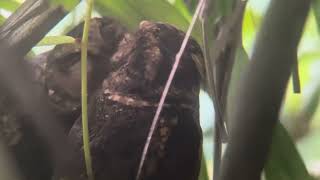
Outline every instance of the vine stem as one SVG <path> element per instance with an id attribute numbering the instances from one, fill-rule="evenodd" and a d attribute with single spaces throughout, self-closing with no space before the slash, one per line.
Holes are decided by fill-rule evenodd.
<path id="1" fill-rule="evenodd" d="M 81 99 L 82 117 L 82 121 L 83 141 L 83 145 L 85 161 L 86 168 L 87 174 L 89 180 L 94 180 L 92 165 L 92 160 L 90 151 L 89 140 L 88 116 L 87 104 L 88 100 L 87 83 L 87 58 L 88 40 L 90 24 L 90 22 L 93 6 L 93 1 L 95 0 L 86 0 L 87 5 L 86 12 L 85 20 L 83 30 L 83 34 L 81 44 Z"/>
<path id="2" fill-rule="evenodd" d="M 154 117 L 150 128 L 148 134 L 147 138 L 142 154 L 136 177 L 136 180 L 140 180 L 141 174 L 146 157 L 150 144 L 152 137 L 153 134 L 157 125 L 161 111 L 162 111 L 163 105 L 167 95 L 173 79 L 178 66 L 182 56 L 184 52 L 187 45 L 187 43 L 191 35 L 193 28 L 198 17 L 201 9 L 204 4 L 204 0 L 200 0 L 198 4 L 195 12 L 186 34 L 181 45 L 179 52 L 176 54 L 175 61 L 172 68 L 167 81 L 165 85 L 165 87 L 163 91 Z"/>

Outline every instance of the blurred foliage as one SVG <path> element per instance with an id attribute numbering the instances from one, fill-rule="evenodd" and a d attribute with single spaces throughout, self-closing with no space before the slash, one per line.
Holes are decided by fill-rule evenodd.
<path id="1" fill-rule="evenodd" d="M 273 142 L 269 159 L 265 168 L 265 176 L 267 180 L 272 180 L 307 179 L 311 179 L 299 154 L 292 140 L 283 126 L 279 123 L 276 128 L 274 133 Z M 242 73 L 249 61 L 249 57 L 244 49 L 240 48 L 237 53 L 234 67 L 231 78 L 230 87 L 228 94 L 228 113 L 234 110 L 233 104 L 236 104 L 231 101 L 236 93 L 238 84 Z M 261 18 L 254 14 L 254 12 L 249 7 L 245 14 L 244 22 L 243 23 L 244 27 L 244 31 L 243 36 L 247 43 L 247 48 L 251 50 L 253 44 L 254 36 L 257 31 L 256 27 L 257 21 L 261 22 Z M 229 126 L 233 122 L 228 122 Z M 250 31 L 251 35 L 248 33 Z"/>
<path id="2" fill-rule="evenodd" d="M 6 18 L 1 15 L 0 16 L 0 25 L 4 22 Z"/>
<path id="3" fill-rule="evenodd" d="M 297 146 L 302 158 L 305 162 L 309 170 L 315 162 L 320 162 L 320 130 L 320 110 L 319 106 L 320 82 L 320 41 L 319 37 L 320 27 L 320 1 L 316 0 L 313 3 L 313 12 L 310 13 L 303 37 L 300 44 L 298 56 L 302 93 L 297 95 L 293 93 L 291 80 L 289 83 L 285 100 L 282 107 L 280 119 L 291 135 L 291 127 L 300 127 L 302 123 L 306 123 L 309 128 L 305 133 L 302 138 L 297 141 Z M 132 30 L 137 28 L 140 21 L 145 20 L 161 21 L 172 24 L 183 30 L 187 29 L 197 2 L 197 0 L 100 0 L 96 0 L 95 8 L 99 15 L 111 16 L 118 19 Z M 292 141 L 285 130 L 281 127 L 277 127 L 272 151 L 268 165 L 266 169 L 266 174 L 269 180 L 277 179 L 304 179 L 308 176 Z M 243 49 L 238 50 L 235 64 L 235 68 L 232 73 L 231 84 L 229 91 L 229 96 L 232 96 L 232 92 L 236 91 L 236 84 L 241 73 L 251 54 L 254 43 L 255 35 L 259 28 L 265 9 L 270 0 L 262 0 L 260 1 L 249 1 L 244 17 L 242 34 L 243 38 Z M 204 149 L 208 170 L 212 169 L 212 118 L 215 116 L 212 108 L 212 103 L 207 95 L 202 92 L 200 97 L 201 103 L 201 122 L 204 133 Z M 81 14 L 83 11 L 85 4 L 79 5 L 74 9 L 80 0 L 49 0 L 54 4 L 62 4 L 65 8 L 72 12 L 49 34 L 62 35 L 75 25 L 82 19 Z M 209 16 L 211 24 L 209 28 L 213 27 L 219 17 L 228 14 L 232 9 L 233 0 L 219 0 Z M 8 13 L 12 12 L 18 7 L 21 2 L 16 0 L 0 0 L 0 25 L 4 21 Z M 201 26 L 198 23 L 194 30 L 193 35 L 199 42 L 202 42 Z M 213 176 L 210 170 L 208 175 Z"/>
<path id="4" fill-rule="evenodd" d="M 231 13 L 233 9 L 235 4 L 235 0 L 218 0 L 215 7 L 214 12 L 218 13 L 216 15 L 216 16 L 220 16 L 222 17 L 227 16 Z"/>
<path id="5" fill-rule="evenodd" d="M 3 0 L 1 1 L 0 2 L 0 8 L 3 9 L 7 10 L 8 11 L 13 11 L 17 9 L 19 7 L 20 3 L 14 0 Z"/>
<path id="6" fill-rule="evenodd" d="M 207 170 L 206 159 L 204 155 L 202 157 L 201 164 L 201 168 L 199 178 L 199 180 L 209 180 L 209 175 Z"/>
<path id="7" fill-rule="evenodd" d="M 181 7 L 181 3 L 175 3 L 171 4 L 167 1 L 161 0 L 118 0 L 110 1 L 100 0 L 96 0 L 96 8 L 98 12 L 102 15 L 114 17 L 118 18 L 121 22 L 127 25 L 132 30 L 137 28 L 140 22 L 144 20 L 148 20 L 159 21 L 172 24 L 186 31 L 189 25 L 191 18 L 187 15 L 185 11 L 185 7 Z M 193 37 L 199 41 L 201 41 L 201 31 L 200 26 L 195 26 L 193 33 Z M 178 10 L 184 10 L 181 12 Z"/>
<path id="8" fill-rule="evenodd" d="M 319 33 L 320 33 L 320 1 L 313 1 L 312 7 L 314 12 L 315 18 L 316 16 L 317 25 Z"/>
<path id="9" fill-rule="evenodd" d="M 71 44 L 76 42 L 76 39 L 70 36 L 47 36 L 41 40 L 37 45 L 38 46 L 54 45 L 65 44 Z"/>
<path id="10" fill-rule="evenodd" d="M 271 149 L 270 156 L 266 165 L 265 170 L 265 175 L 267 180 L 312 180 L 312 177 L 309 175 L 304 163 L 301 158 L 298 152 L 294 143 L 291 139 L 289 135 L 284 128 L 279 122 L 274 130 L 273 143 Z"/>
<path id="11" fill-rule="evenodd" d="M 70 10 L 76 6 L 80 1 L 81 0 L 49 0 L 51 4 L 52 3 L 54 5 L 62 5 L 66 10 Z"/>
<path id="12" fill-rule="evenodd" d="M 286 97 L 282 107 L 280 119 L 288 130 L 290 135 L 294 135 L 295 131 L 301 131 L 297 133 L 302 133 L 301 139 L 297 139 L 298 150 L 308 169 L 312 169 L 313 163 L 320 162 L 320 151 L 319 140 L 320 136 L 316 134 L 320 129 L 320 117 L 319 98 L 320 92 L 319 88 L 320 78 L 320 53 L 319 45 L 320 41 L 318 32 L 317 31 L 317 25 L 319 28 L 319 19 L 320 15 L 319 6 L 319 1 L 314 1 L 313 13 L 310 13 L 301 42 L 300 42 L 298 54 L 300 75 L 302 91 L 302 94 L 293 94 L 292 81 L 290 80 L 287 90 Z M 289 147 L 290 143 L 289 138 L 284 132 L 279 131 L 279 126 L 274 136 L 275 136 L 275 141 L 273 145 L 271 159 L 267 171 L 272 172 L 273 170 L 275 174 L 269 174 L 271 179 L 293 179 L 296 177 L 304 177 L 303 167 L 298 162 L 298 155 L 292 156 L 297 158 L 290 158 L 296 151 Z M 246 11 L 244 22 L 243 35 L 243 43 L 245 48 L 250 55 L 252 51 L 253 44 L 256 33 L 257 32 L 264 13 L 265 5 L 269 2 L 265 0 L 259 4 L 250 3 Z M 297 163 L 297 164 L 294 168 L 291 163 Z M 275 162 L 270 166 L 271 161 Z M 288 140 L 283 140 L 286 136 Z M 282 169 L 282 173 L 278 172 Z M 300 173 L 300 176 L 296 173 Z"/>
<path id="13" fill-rule="evenodd" d="M 260 13 L 255 12 L 254 8 L 251 7 L 249 3 L 247 8 L 245 12 L 243 23 L 243 32 L 242 30 L 243 45 L 246 50 L 249 54 L 251 54 L 254 38 L 255 40 L 255 35 L 258 29 L 256 28 L 259 26 L 262 19 Z"/>
<path id="14" fill-rule="evenodd" d="M 192 17 L 191 13 L 188 8 L 186 4 L 185 4 L 183 0 L 177 0 L 173 2 L 172 3 L 172 4 L 184 17 L 190 21 Z M 195 5 L 194 8 L 195 9 L 196 4 L 193 5 Z"/>

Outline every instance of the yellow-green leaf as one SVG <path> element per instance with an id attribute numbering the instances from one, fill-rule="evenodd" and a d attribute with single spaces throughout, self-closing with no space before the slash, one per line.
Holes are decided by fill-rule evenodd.
<path id="1" fill-rule="evenodd" d="M 202 152 L 202 156 L 201 165 L 200 174 L 198 180 L 209 180 L 209 177 L 206 163 L 206 159 L 204 153 L 205 152 Z"/>
<path id="2" fill-rule="evenodd" d="M 0 9 L 4 9 L 8 11 L 12 11 L 10 12 L 14 11 L 19 7 L 20 3 L 16 2 L 18 1 L 12 0 L 0 0 Z"/>
<path id="3" fill-rule="evenodd" d="M 313 11 L 315 16 L 318 28 L 318 32 L 320 33 L 320 1 L 318 0 L 314 0 L 312 4 Z"/>
<path id="4" fill-rule="evenodd" d="M 66 44 L 75 43 L 76 41 L 76 39 L 70 36 L 47 36 L 43 38 L 37 45 L 38 46 L 56 45 L 62 44 Z"/>
<path id="5" fill-rule="evenodd" d="M 163 0 L 96 0 L 96 7 L 98 11 L 101 15 L 110 16 L 114 17 L 118 19 L 129 28 L 133 30 L 137 28 L 140 22 L 144 20 L 159 21 L 171 24 L 182 30 L 186 31 L 188 27 L 190 22 L 180 10 L 171 4 L 167 1 Z M 192 34 L 195 39 L 200 43 L 202 39 L 201 33 L 201 29 L 200 24 L 196 24 Z"/>
<path id="6" fill-rule="evenodd" d="M 65 9 L 69 11 L 75 7 L 80 1 L 78 0 L 50 0 L 50 4 L 51 3 L 54 5 L 62 5 Z"/>

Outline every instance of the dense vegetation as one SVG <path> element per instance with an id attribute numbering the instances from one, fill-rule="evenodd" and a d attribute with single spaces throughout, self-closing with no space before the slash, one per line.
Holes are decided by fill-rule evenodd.
<path id="1" fill-rule="evenodd" d="M 3 137 L 0 148 L 0 179 L 18 179 L 26 174 L 17 170 L 29 166 L 26 171 L 48 173 L 50 166 L 56 166 L 55 175 L 70 173 L 74 163 L 70 161 L 71 153 L 66 141 L 65 132 L 73 123 L 65 123 L 65 119 L 77 119 L 82 105 L 82 119 L 88 116 L 84 110 L 89 108 L 85 95 L 89 93 L 88 99 L 97 85 L 89 84 L 86 92 L 87 79 L 100 76 L 105 73 L 98 69 L 106 64 L 95 64 L 92 60 L 111 56 L 118 50 L 111 48 L 113 43 L 117 44 L 125 33 L 139 32 L 143 20 L 168 23 L 185 32 L 189 29 L 193 17 L 198 18 L 192 30 L 192 36 L 202 48 L 203 56 L 192 56 L 201 75 L 200 112 L 203 135 L 203 158 L 199 180 L 203 180 L 212 178 L 224 180 L 239 179 L 255 179 L 264 178 L 268 180 L 305 179 L 319 179 L 320 169 L 319 139 L 320 117 L 319 99 L 320 95 L 319 60 L 320 5 L 318 1 L 283 0 L 259 1 L 213 0 L 202 1 L 192 0 L 96 0 L 92 1 L 64 0 L 27 0 L 23 2 L 16 0 L 5 0 L 0 2 L 0 52 L 4 56 L 0 57 L 1 91 L 0 105 L 1 109 L 0 133 Z M 54 72 L 55 68 L 80 67 L 80 58 L 83 73 L 88 71 L 88 77 L 82 73 L 82 102 L 73 100 L 80 97 L 80 84 L 64 83 L 63 79 L 50 79 L 48 69 L 38 77 L 36 72 L 41 71 L 43 59 L 56 59 L 64 59 L 49 64 L 48 68 Z M 67 96 L 63 92 L 62 101 L 49 94 L 49 99 L 59 102 L 59 109 L 50 110 L 43 94 L 34 92 L 40 85 L 50 89 L 60 86 L 63 91 L 73 86 L 78 88 Z M 39 135 L 51 153 L 50 158 L 37 154 L 34 159 L 23 151 L 32 143 L 36 144 Z M 106 16 L 114 19 L 108 19 L 102 24 L 113 36 L 98 36 L 100 26 L 89 25 L 91 13 L 90 3 L 94 3 L 92 16 Z M 84 138 L 86 168 L 89 179 L 92 169 L 89 149 L 86 145 L 90 139 Z M 176 54 L 186 34 L 177 33 L 179 44 L 170 43 L 170 48 Z M 20 137 L 25 138 L 24 144 L 11 148 L 11 143 L 15 144 Z M 192 52 L 187 46 L 182 57 L 182 62 Z M 11 132 L 12 128 L 19 119 L 23 119 L 23 123 Z M 112 62 L 110 71 L 115 71 L 120 65 Z M 34 77 L 27 78 L 30 74 L 36 74 L 38 84 L 34 85 Z M 192 80 L 196 75 L 189 73 L 185 79 Z M 59 45 L 48 56 L 46 52 L 55 46 Z M 16 129 L 23 129 L 22 135 L 15 133 Z M 87 123 L 83 120 L 85 138 Z M 168 58 L 174 59 L 174 54 L 167 53 Z M 118 51 L 123 51 L 131 47 L 127 45 Z M 161 69 L 168 74 L 171 68 Z M 64 124 L 64 129 L 59 128 L 61 120 Z M 102 79 L 98 79 L 95 84 L 101 84 Z M 97 41 L 102 37 L 103 46 Z M 203 3 L 202 11 L 196 11 Z M 77 70 L 70 72 L 80 76 Z M 70 76 L 68 80 L 81 78 Z M 67 64 L 68 60 L 72 60 L 73 65 Z M 6 155 L 8 148 L 12 156 Z M 34 152 L 44 147 L 36 147 Z M 33 162 L 26 165 L 20 162 Z M 49 164 L 36 164 L 47 161 Z M 7 137 L 11 140 L 8 146 Z M 39 171 L 39 166 L 45 170 Z M 26 59 L 25 63 L 20 59 Z"/>

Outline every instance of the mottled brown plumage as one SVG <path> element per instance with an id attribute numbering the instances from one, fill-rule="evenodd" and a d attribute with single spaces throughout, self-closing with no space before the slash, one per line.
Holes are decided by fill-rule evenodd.
<path id="1" fill-rule="evenodd" d="M 96 180 L 110 179 L 115 180 L 134 180 L 136 175 L 143 148 L 156 108 L 176 55 L 184 38 L 184 33 L 170 25 L 161 23 L 155 23 L 143 21 L 135 35 L 127 39 L 119 48 L 114 56 L 118 62 L 127 62 L 109 77 L 104 80 L 103 87 L 96 95 L 90 105 L 89 112 L 90 145 L 93 161 L 93 169 Z M 203 57 L 199 46 L 194 40 L 190 40 L 178 68 L 161 114 L 159 124 L 154 134 L 146 160 L 141 179 L 146 180 L 197 180 L 200 167 L 202 135 L 199 123 L 199 106 L 198 95 L 200 87 L 200 76 L 192 56 Z M 75 151 L 79 158 L 79 163 L 83 165 L 79 170 L 79 179 L 85 179 L 81 124 L 81 118 L 73 126 L 68 137 L 74 144 Z"/>
<path id="2" fill-rule="evenodd" d="M 75 44 L 59 45 L 50 51 L 35 57 L 32 61 L 26 60 L 21 62 L 29 68 L 32 73 L 32 83 L 36 83 L 39 87 L 39 90 L 43 90 L 48 95 L 50 106 L 53 110 L 53 114 L 59 117 L 59 121 L 64 127 L 67 133 L 80 114 L 80 43 Z M 39 130 L 31 122 L 33 117 L 27 116 L 25 112 L 21 112 L 21 109 L 13 97 L 8 97 L 9 91 L 4 87 L 0 87 L 0 136 L 14 157 L 19 171 L 24 179 L 29 180 L 48 180 L 52 178 L 54 166 L 49 147 Z M 126 32 L 126 29 L 116 21 L 107 17 L 95 18 L 91 21 L 89 38 L 88 65 L 89 97 L 92 92 L 101 87 L 104 78 L 109 75 L 109 71 L 113 71 L 113 67 L 116 62 L 111 62 L 111 58 L 117 48 L 120 41 Z M 80 24 L 67 35 L 80 39 L 82 35 L 83 24 Z"/>
<path id="3" fill-rule="evenodd" d="M 57 114 L 61 116 L 61 119 L 68 119 L 72 121 L 62 123 L 67 123 L 67 129 L 71 126 L 80 113 L 81 69 L 81 51 L 80 42 L 71 44 L 59 45 L 48 54 L 46 64 L 44 68 L 44 76 L 45 87 L 50 99 L 51 104 Z M 102 80 L 106 78 L 113 69 L 113 63 L 111 63 L 111 58 L 117 48 L 120 41 L 126 32 L 126 29 L 115 20 L 107 17 L 95 18 L 91 20 L 88 45 L 88 62 L 87 66 L 88 74 L 88 85 L 89 97 L 96 89 L 101 88 Z M 68 34 L 80 40 L 81 36 L 82 37 L 83 23 L 82 23 Z"/>

